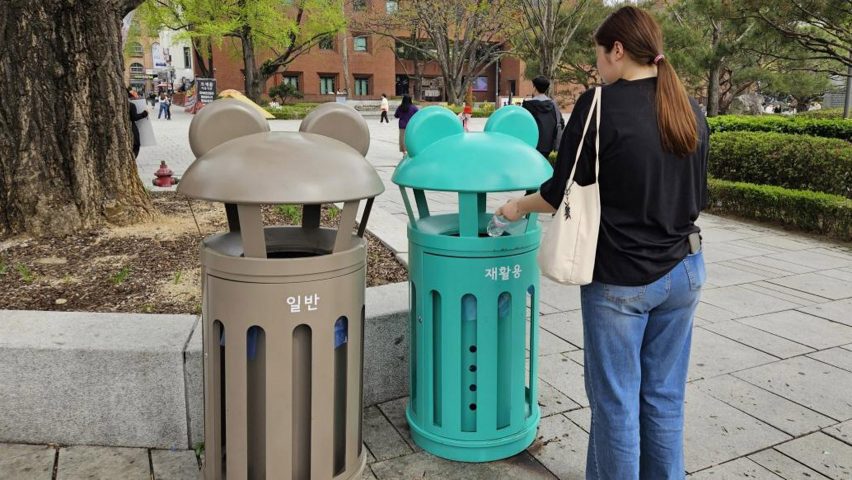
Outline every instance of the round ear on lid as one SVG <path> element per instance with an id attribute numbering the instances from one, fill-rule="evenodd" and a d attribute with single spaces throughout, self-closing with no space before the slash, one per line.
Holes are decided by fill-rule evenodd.
<path id="1" fill-rule="evenodd" d="M 299 130 L 301 132 L 317 134 L 335 139 L 349 145 L 363 155 L 368 153 L 370 142 L 370 135 L 368 125 L 362 116 L 353 108 L 337 103 L 323 103 L 313 110 L 302 120 Z"/>

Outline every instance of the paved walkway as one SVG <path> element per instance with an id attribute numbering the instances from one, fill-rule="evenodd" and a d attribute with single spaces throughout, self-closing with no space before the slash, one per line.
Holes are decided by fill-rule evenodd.
<path id="1" fill-rule="evenodd" d="M 686 410 L 686 467 L 691 479 L 852 479 L 852 248 L 782 230 L 702 214 L 708 279 L 696 317 Z M 366 409 L 364 420 L 364 436 L 370 457 L 365 479 L 583 479 L 589 417 L 588 401 L 583 388 L 583 348 L 579 290 L 542 280 L 539 387 L 543 419 L 536 442 L 525 452 L 504 461 L 485 464 L 458 464 L 430 456 L 411 443 L 404 417 L 405 397 Z M 85 478 L 101 462 L 93 478 L 149 478 L 151 467 L 157 478 L 194 478 L 192 453 L 85 447 L 51 447 L 0 445 L 0 478 L 47 479 L 57 458 L 59 479 Z M 373 141 L 368 158 L 386 182 L 387 190 L 376 202 L 377 210 L 370 219 L 371 229 L 406 260 L 405 214 L 398 188 L 388 181 L 399 159 L 396 128 L 369 119 Z M 160 146 L 141 150 L 140 175 L 148 185 L 161 158 L 180 174 L 193 159 L 185 142 L 189 117 L 178 111 L 171 122 L 154 121 Z M 433 211 L 453 211 L 456 198 L 449 194 L 429 194 Z M 273 121 L 273 130 L 297 130 L 299 121 Z M 493 208 L 509 195 L 496 195 L 488 201 Z M 474 120 L 474 129 L 481 129 L 484 121 Z"/>

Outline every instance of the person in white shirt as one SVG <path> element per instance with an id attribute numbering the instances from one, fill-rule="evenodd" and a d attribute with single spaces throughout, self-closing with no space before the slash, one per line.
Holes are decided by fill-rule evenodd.
<path id="1" fill-rule="evenodd" d="M 389 107 L 389 103 L 387 97 L 383 92 L 381 102 L 381 114 L 380 123 L 384 122 L 389 123 L 388 114 Z"/>

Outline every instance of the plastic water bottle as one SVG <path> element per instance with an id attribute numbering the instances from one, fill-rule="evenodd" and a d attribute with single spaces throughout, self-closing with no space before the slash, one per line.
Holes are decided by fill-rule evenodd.
<path id="1" fill-rule="evenodd" d="M 503 216 L 495 214 L 490 220 L 487 226 L 487 232 L 490 237 L 498 237 L 502 235 L 506 228 L 511 222 Z"/>

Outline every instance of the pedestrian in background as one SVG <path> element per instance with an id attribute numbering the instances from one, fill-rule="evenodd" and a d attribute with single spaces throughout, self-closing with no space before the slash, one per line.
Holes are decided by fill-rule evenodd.
<path id="1" fill-rule="evenodd" d="M 536 148 L 546 158 L 552 151 L 559 149 L 559 142 L 561 138 L 561 132 L 564 125 L 564 121 L 558 106 L 554 100 L 547 96 L 551 81 L 541 75 L 532 80 L 536 95 L 532 98 L 523 101 L 522 106 L 533 115 L 539 130 L 539 139 Z"/>
<path id="2" fill-rule="evenodd" d="M 404 158 L 407 153 L 407 150 L 405 144 L 405 130 L 410 120 L 419 109 L 412 103 L 412 98 L 408 95 L 403 95 L 401 104 L 397 108 L 394 116 L 399 119 L 398 126 L 399 124 L 399 148 Z"/>
<path id="3" fill-rule="evenodd" d="M 159 103 L 158 120 L 165 114 L 168 119 L 168 112 L 167 114 L 168 107 L 166 102 L 167 98 L 165 92 L 161 92 L 159 96 Z"/>
<path id="4" fill-rule="evenodd" d="M 140 137 L 138 128 L 135 122 L 148 116 L 148 111 L 144 109 L 141 113 L 137 111 L 136 105 L 131 100 L 136 99 L 135 93 L 131 88 L 127 88 L 128 92 L 129 116 L 131 125 L 132 139 L 132 146 L 135 159 L 138 155 L 140 148 Z"/>
<path id="5" fill-rule="evenodd" d="M 389 107 L 387 96 L 383 92 L 381 102 L 381 114 L 380 123 L 384 122 L 389 123 L 388 115 Z"/>

